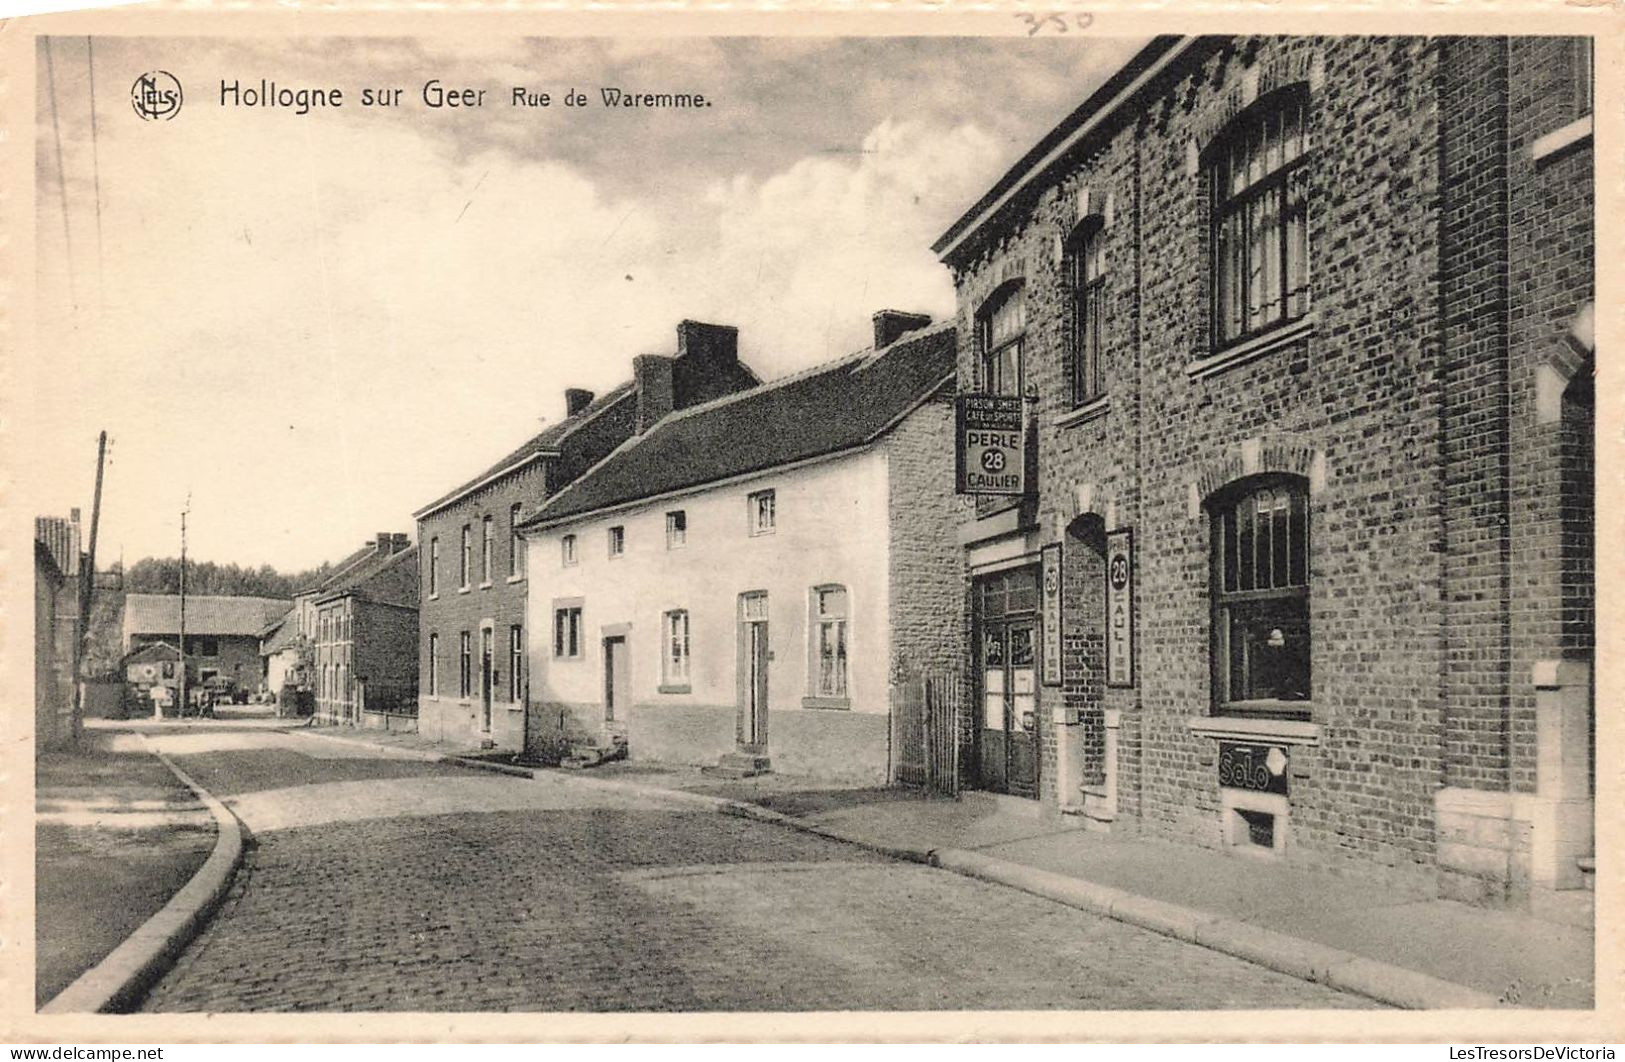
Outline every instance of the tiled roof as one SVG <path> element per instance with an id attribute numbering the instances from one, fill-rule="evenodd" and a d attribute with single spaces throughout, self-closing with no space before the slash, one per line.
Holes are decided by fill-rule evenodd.
<path id="1" fill-rule="evenodd" d="M 322 590 L 344 576 L 359 563 L 372 556 L 376 551 L 376 543 L 369 542 L 343 559 L 314 581 L 301 587 L 296 593 L 304 594 Z"/>
<path id="2" fill-rule="evenodd" d="M 879 352 L 865 351 L 819 367 L 669 415 L 641 436 L 636 436 L 533 512 L 524 523 L 545 527 L 576 516 L 760 470 L 833 453 L 871 442 L 951 379 L 955 371 L 956 328 L 950 323 L 908 335 Z"/>
<path id="3" fill-rule="evenodd" d="M 261 656 L 273 654 L 293 645 L 299 637 L 298 625 L 295 621 L 296 612 L 292 609 L 261 633 L 261 643 L 260 652 Z"/>
<path id="4" fill-rule="evenodd" d="M 415 545 L 380 560 L 378 564 L 368 565 L 348 578 L 328 587 L 316 600 L 320 602 L 351 594 L 379 603 L 415 608 L 419 606 L 419 595 L 417 591 L 416 564 L 419 553 Z"/>
<path id="5" fill-rule="evenodd" d="M 635 384 L 628 381 L 598 397 L 576 414 L 548 427 L 474 477 L 439 498 L 413 515 L 420 518 L 442 507 L 481 484 L 519 463 L 537 455 L 553 453 L 566 436 L 577 427 L 601 411 L 633 393 Z"/>
<path id="6" fill-rule="evenodd" d="M 147 660 L 178 660 L 180 654 L 176 647 L 166 642 L 160 641 L 147 644 L 130 652 L 123 657 L 121 663 L 126 666 L 131 663 Z"/>
<path id="7" fill-rule="evenodd" d="M 269 622 L 290 609 L 289 600 L 239 596 L 212 596 L 188 595 L 186 601 L 186 633 L 202 635 L 237 635 L 257 637 Z M 125 596 L 123 630 L 126 638 L 134 634 L 164 634 L 179 633 L 180 595 L 132 593 Z"/>

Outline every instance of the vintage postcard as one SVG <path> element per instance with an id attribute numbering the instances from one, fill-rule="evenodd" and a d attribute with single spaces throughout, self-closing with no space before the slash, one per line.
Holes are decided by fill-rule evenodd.
<path id="1" fill-rule="evenodd" d="M 1620 38 L 1615 8 L 1556 5 L 1330 14 L 1299 9 L 680 10 L 144 9 L 32 16 L 3 24 L 4 465 L 9 538 L 3 990 L 11 1042 L 730 1039 L 1609 1041 L 1621 1038 L 1610 815 L 1621 799 L 1606 556 L 1618 551 L 1616 398 L 1597 362 L 1616 276 Z"/>

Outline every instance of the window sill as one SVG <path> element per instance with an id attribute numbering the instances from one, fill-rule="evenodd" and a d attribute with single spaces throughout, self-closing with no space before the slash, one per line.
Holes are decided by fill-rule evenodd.
<path id="1" fill-rule="evenodd" d="M 774 529 L 769 529 L 765 530 L 754 530 L 750 532 L 749 537 L 756 538 L 770 536 L 775 533 Z"/>
<path id="2" fill-rule="evenodd" d="M 1314 311 L 1296 320 L 1282 325 L 1270 331 L 1212 355 L 1191 362 L 1186 368 L 1186 375 L 1193 381 L 1216 375 L 1234 367 L 1244 364 L 1314 333 L 1318 316 Z"/>
<path id="3" fill-rule="evenodd" d="M 472 588 L 468 586 L 463 586 L 457 589 L 457 594 L 466 594 L 470 593 Z"/>
<path id="4" fill-rule="evenodd" d="M 438 591 L 430 593 L 426 598 L 431 601 L 438 600 L 440 596 Z"/>
<path id="5" fill-rule="evenodd" d="M 1102 395 L 1056 418 L 1054 423 L 1057 428 L 1067 428 L 1090 422 L 1109 412 L 1110 406 L 1110 395 Z"/>
<path id="6" fill-rule="evenodd" d="M 1318 746 L 1320 742 L 1320 727 L 1311 721 L 1272 719 L 1238 715 L 1193 716 L 1187 719 L 1187 728 L 1196 735 L 1215 739 L 1249 741 L 1264 741 L 1281 744 Z M 1309 710 L 1308 702 L 1279 702 L 1292 705 L 1293 710 Z"/>
<path id="7" fill-rule="evenodd" d="M 1540 161 L 1572 147 L 1588 143 L 1593 137 L 1594 115 L 1587 115 L 1534 140 L 1531 146 L 1530 153 L 1533 160 Z"/>
<path id="8" fill-rule="evenodd" d="M 493 585 L 492 581 L 487 580 L 478 585 L 481 590 L 490 589 Z"/>
<path id="9" fill-rule="evenodd" d="M 805 709 L 832 710 L 850 710 L 850 698 L 841 697 L 807 696 L 802 698 L 801 707 Z"/>
<path id="10" fill-rule="evenodd" d="M 657 688 L 659 693 L 664 694 L 688 694 L 692 692 L 691 685 L 686 683 L 678 684 L 666 684 L 662 683 Z"/>
<path id="11" fill-rule="evenodd" d="M 514 575 L 510 575 L 506 580 L 506 583 L 510 585 L 524 581 L 526 577 L 522 574 L 518 574 Z"/>

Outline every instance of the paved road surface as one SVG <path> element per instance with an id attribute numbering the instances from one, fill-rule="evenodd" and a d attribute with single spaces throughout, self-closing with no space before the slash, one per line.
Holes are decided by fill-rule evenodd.
<path id="1" fill-rule="evenodd" d="M 244 819 L 256 841 L 230 899 L 146 1003 L 157 1011 L 369 1010 L 492 1011 L 843 1010 L 1367 1007 L 1370 1002 L 1022 893 L 795 831 L 587 785 L 557 774 L 531 780 L 473 772 L 309 737 L 202 723 L 154 740 Z"/>

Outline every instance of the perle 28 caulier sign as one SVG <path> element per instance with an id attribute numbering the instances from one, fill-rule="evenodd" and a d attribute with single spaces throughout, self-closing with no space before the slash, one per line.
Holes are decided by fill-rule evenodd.
<path id="1" fill-rule="evenodd" d="M 1019 496 L 1024 494 L 1025 442 L 1022 413 L 1022 399 L 1018 396 L 968 394 L 958 396 L 956 404 L 956 491 L 962 494 Z"/>
<path id="2" fill-rule="evenodd" d="M 1133 594 L 1134 563 L 1131 530 L 1125 529 L 1108 533 L 1106 541 L 1106 680 L 1109 687 L 1125 688 L 1134 686 L 1134 617 Z"/>

